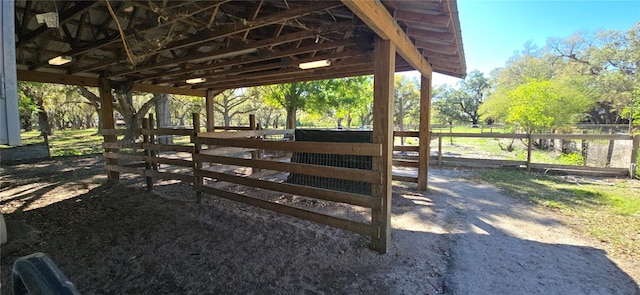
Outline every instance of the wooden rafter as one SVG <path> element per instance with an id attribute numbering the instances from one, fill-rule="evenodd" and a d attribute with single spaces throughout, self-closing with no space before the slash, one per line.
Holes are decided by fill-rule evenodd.
<path id="1" fill-rule="evenodd" d="M 400 55 L 425 77 L 431 77 L 432 73 L 431 65 L 425 60 L 420 52 L 416 48 L 402 29 L 394 22 L 393 18 L 380 3 L 373 0 L 361 1 L 341 0 L 347 7 L 373 30 L 383 39 L 390 40 L 397 46 L 397 50 Z"/>

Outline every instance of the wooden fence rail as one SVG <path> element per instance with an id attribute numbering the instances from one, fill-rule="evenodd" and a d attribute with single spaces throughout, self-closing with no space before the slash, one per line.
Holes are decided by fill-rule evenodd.
<path id="1" fill-rule="evenodd" d="M 640 141 L 640 136 L 625 135 L 617 134 L 514 134 L 492 133 L 460 133 L 432 132 L 430 138 L 438 140 L 437 156 L 429 156 L 433 160 L 430 164 L 445 165 L 443 164 L 479 167 L 500 167 L 507 166 L 518 167 L 522 166 L 531 169 L 547 171 L 550 170 L 559 170 L 577 173 L 600 174 L 605 175 L 628 176 L 635 177 L 638 146 Z M 632 150 L 629 161 L 629 168 L 603 167 L 594 167 L 540 163 L 533 162 L 531 154 L 533 149 L 533 141 L 541 139 L 548 140 L 577 140 L 581 141 L 592 140 L 612 141 L 617 140 L 625 140 L 632 141 Z M 513 139 L 525 139 L 530 140 L 527 149 L 527 160 L 518 160 L 487 159 L 456 157 L 447 157 L 443 156 L 442 139 L 447 137 L 456 138 Z M 402 167 L 417 167 L 417 157 L 406 157 L 402 158 L 394 158 L 394 165 Z M 419 133 L 411 131 L 394 131 L 394 137 L 417 137 Z M 402 152 L 405 151 L 417 151 L 418 146 L 394 146 L 394 151 Z"/>

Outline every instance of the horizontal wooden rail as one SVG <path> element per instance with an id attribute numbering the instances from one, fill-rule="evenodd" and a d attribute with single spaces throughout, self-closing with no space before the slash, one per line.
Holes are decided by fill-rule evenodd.
<path id="1" fill-rule="evenodd" d="M 194 148 L 193 146 L 179 145 L 161 144 L 143 143 L 142 145 L 143 149 L 157 151 L 164 151 L 183 152 L 192 153 Z"/>
<path id="2" fill-rule="evenodd" d="M 281 135 L 290 135 L 294 133 L 294 129 L 285 129 L 283 130 L 257 130 L 237 131 L 215 132 L 202 132 L 197 134 L 198 137 L 213 138 L 237 138 L 256 137 L 260 136 Z"/>
<path id="3" fill-rule="evenodd" d="M 277 150 L 293 152 L 301 152 L 327 154 L 370 156 L 382 156 L 382 149 L 380 144 L 364 143 L 343 143 L 307 142 L 271 141 L 264 141 L 249 139 L 224 139 L 214 138 L 192 137 L 192 143 L 232 147 L 239 147 L 272 150 Z"/>
<path id="4" fill-rule="evenodd" d="M 180 159 L 174 159 L 158 157 L 151 156 L 147 156 L 146 159 L 147 162 L 153 164 L 164 164 L 176 166 L 188 167 L 192 167 L 193 165 L 193 161 Z"/>
<path id="5" fill-rule="evenodd" d="M 284 214 L 318 223 L 369 236 L 375 238 L 379 238 L 380 234 L 380 230 L 379 226 L 370 224 L 357 222 L 302 209 L 263 200 L 206 186 L 194 184 L 195 190 L 201 192 L 241 203 Z"/>
<path id="6" fill-rule="evenodd" d="M 133 149 L 143 149 L 142 144 L 143 143 L 135 143 L 115 142 L 103 142 L 102 145 L 103 148 L 112 149 L 124 149 L 128 148 Z"/>
<path id="7" fill-rule="evenodd" d="M 393 149 L 393 151 L 405 151 L 418 152 L 419 150 L 419 146 L 394 146 Z"/>
<path id="8" fill-rule="evenodd" d="M 419 132 L 417 131 L 394 131 L 394 137 L 419 137 Z"/>
<path id="9" fill-rule="evenodd" d="M 147 158 L 144 154 L 140 153 L 130 153 L 132 154 L 126 153 L 106 152 L 103 153 L 104 158 L 115 159 L 122 159 L 139 161 L 143 161 Z"/>
<path id="10" fill-rule="evenodd" d="M 214 129 L 217 130 L 253 130 L 252 127 L 248 126 L 215 126 Z"/>
<path id="11" fill-rule="evenodd" d="M 443 137 L 452 137 L 475 138 L 498 138 L 509 139 L 513 138 L 520 139 L 524 139 L 528 138 L 528 134 L 514 134 L 492 133 L 444 133 L 432 132 L 431 135 L 432 138 Z"/>
<path id="12" fill-rule="evenodd" d="M 293 184 L 273 182 L 221 173 L 205 170 L 195 170 L 196 177 L 206 177 L 232 183 L 281 192 L 290 194 L 303 196 L 330 201 L 350 204 L 375 209 L 379 209 L 382 205 L 382 199 L 365 195 L 336 191 Z"/>
<path id="13" fill-rule="evenodd" d="M 355 169 L 339 167 L 315 165 L 309 164 L 268 161 L 270 160 L 247 159 L 219 156 L 195 154 L 193 156 L 195 162 L 206 162 L 255 168 L 308 175 L 320 177 L 334 178 L 339 179 L 366 182 L 376 184 L 382 183 L 380 174 L 370 170 Z"/>
<path id="14" fill-rule="evenodd" d="M 633 140 L 633 137 L 629 135 L 607 134 L 532 134 L 532 139 L 549 139 L 580 140 Z"/>
<path id="15" fill-rule="evenodd" d="M 165 135 L 186 136 L 190 136 L 194 134 L 194 133 L 193 129 L 179 129 L 169 128 L 147 129 L 143 129 L 145 128 L 141 129 L 141 134 L 144 135 Z"/>
<path id="16" fill-rule="evenodd" d="M 607 173 L 622 175 L 628 175 L 628 168 L 623 168 L 601 167 L 578 166 L 555 164 L 535 163 L 531 163 L 531 169 L 555 170 L 553 169 L 560 170 L 568 170 L 588 172 Z"/>

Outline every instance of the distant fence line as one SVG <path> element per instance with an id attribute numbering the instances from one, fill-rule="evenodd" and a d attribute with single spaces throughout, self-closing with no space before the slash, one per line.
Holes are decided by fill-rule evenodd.
<path id="1" fill-rule="evenodd" d="M 576 173 L 599 175 L 627 176 L 635 177 L 638 152 L 638 146 L 640 142 L 640 136 L 617 134 L 515 134 L 493 133 L 465 133 L 431 132 L 431 140 L 437 140 L 437 154 L 430 157 L 430 163 L 440 165 L 450 165 L 480 167 L 497 167 L 504 166 L 523 167 L 529 170 L 556 171 L 564 171 Z M 513 139 L 528 140 L 526 160 L 516 160 L 490 159 L 474 157 L 444 157 L 442 139 L 447 137 L 456 138 Z M 531 159 L 535 140 L 560 141 L 560 146 L 564 146 L 567 141 L 580 141 L 580 148 L 583 152 L 591 146 L 592 154 L 596 151 L 604 155 L 605 161 L 600 161 L 605 167 L 599 167 L 542 163 L 537 163 Z M 394 160 L 394 166 L 417 167 L 417 157 L 406 156 L 402 159 Z M 394 151 L 401 152 L 417 152 L 418 147 L 409 145 L 399 145 L 394 147 Z M 418 137 L 418 132 L 412 131 L 395 131 L 394 137 Z M 621 151 L 619 147 L 624 144 L 614 144 L 614 142 L 625 141 L 628 152 Z M 614 152 L 617 157 L 616 165 L 611 165 Z M 604 143 L 596 146 L 596 141 Z M 599 150 L 595 148 L 599 146 L 604 146 Z"/>

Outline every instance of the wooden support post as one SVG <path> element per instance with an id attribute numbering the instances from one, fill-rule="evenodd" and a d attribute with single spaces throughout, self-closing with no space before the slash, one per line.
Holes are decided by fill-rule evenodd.
<path id="1" fill-rule="evenodd" d="M 101 102 L 101 110 L 100 108 L 101 115 L 102 129 L 115 129 L 115 120 L 113 112 L 113 97 L 112 93 L 111 88 L 107 79 L 99 79 L 99 91 Z M 119 172 L 109 171 L 108 174 L 108 180 L 112 182 L 117 182 L 119 179 Z M 113 135 L 103 135 L 104 142 L 117 142 L 117 136 Z M 118 165 L 118 160 L 109 158 L 105 162 L 106 165 Z M 113 149 L 105 149 L 106 152 L 117 152 L 117 150 Z"/>
<path id="2" fill-rule="evenodd" d="M 153 189 L 153 181 L 152 177 L 146 176 L 146 187 L 147 191 L 152 191 Z M 145 172 L 153 170 L 152 169 L 152 165 L 148 158 L 146 158 L 145 161 Z M 145 129 L 149 129 L 149 120 L 143 119 L 142 122 L 142 128 Z M 143 135 L 143 142 L 146 143 L 150 143 L 150 135 Z M 145 157 L 150 157 L 151 155 L 151 150 L 149 150 L 145 148 L 144 153 Z"/>
<path id="3" fill-rule="evenodd" d="M 148 125 L 150 129 L 155 129 L 155 122 L 153 114 L 149 114 L 148 117 Z M 152 169 L 156 171 L 159 169 L 159 164 L 155 161 L 152 165 Z M 154 135 L 150 135 L 149 138 L 150 143 L 156 143 L 156 138 Z M 157 157 L 157 151 L 153 150 L 150 151 L 150 156 L 153 157 Z"/>
<path id="4" fill-rule="evenodd" d="M 529 133 L 528 136 L 528 144 L 527 153 L 526 170 L 529 171 L 531 170 L 531 164 L 533 145 L 533 138 L 531 133 Z"/>
<path id="5" fill-rule="evenodd" d="M 426 191 L 428 183 L 428 169 L 430 153 L 430 144 L 431 140 L 430 131 L 431 103 L 431 79 L 422 75 L 421 82 L 420 111 L 419 138 L 419 153 L 418 176 L 418 180 L 417 189 L 421 191 Z"/>
<path id="6" fill-rule="evenodd" d="M 209 132 L 214 132 L 215 130 L 214 113 L 214 107 L 213 109 L 215 95 L 216 96 L 221 92 L 217 91 L 209 90 L 207 92 L 206 100 L 205 105 L 206 103 L 206 131 Z M 201 130 L 197 129 L 196 131 L 197 133 Z"/>
<path id="7" fill-rule="evenodd" d="M 204 184 L 202 176 L 198 176 L 199 174 L 195 171 L 202 169 L 203 166 L 201 161 L 197 159 L 196 155 L 200 153 L 203 144 L 198 143 L 194 140 L 198 133 L 200 129 L 200 113 L 193 113 L 192 117 L 194 134 L 192 136 L 191 142 L 194 148 L 192 154 L 193 164 L 194 186 L 202 185 Z M 202 199 L 202 193 L 196 190 L 197 202 L 200 203 Z"/>
<path id="8" fill-rule="evenodd" d="M 255 114 L 251 114 L 249 115 L 250 129 L 253 130 L 257 130 L 256 119 L 256 118 Z M 252 151 L 251 152 L 251 159 L 254 160 L 259 158 L 259 152 L 256 150 Z M 261 170 L 253 167 L 252 168 L 252 173 L 256 173 L 260 171 Z"/>
<path id="9" fill-rule="evenodd" d="M 443 135 L 439 134 L 438 139 L 438 165 L 441 166 L 442 164 L 442 136 Z"/>
<path id="10" fill-rule="evenodd" d="M 640 136 L 638 135 L 634 135 L 633 138 L 632 145 L 632 149 L 630 163 L 629 177 L 631 178 L 635 178 L 637 166 L 638 151 L 640 143 Z"/>
<path id="11" fill-rule="evenodd" d="M 393 137 L 393 90 L 394 86 L 395 52 L 395 46 L 391 41 L 376 38 L 374 48 L 375 53 L 374 72 L 373 129 L 373 143 L 382 144 L 382 157 L 373 157 L 372 170 L 380 173 L 381 179 L 381 184 L 377 185 L 373 185 L 373 196 L 382 198 L 382 209 L 372 209 L 372 224 L 380 226 L 380 234 L 379 238 L 372 238 L 372 248 L 378 252 L 385 253 L 389 251 L 391 243 L 391 231 L 392 173 Z"/>

